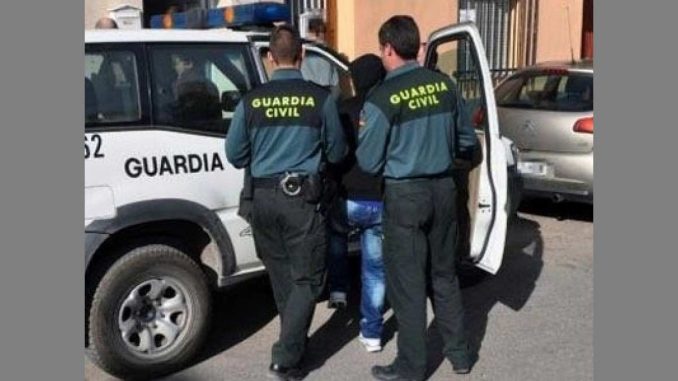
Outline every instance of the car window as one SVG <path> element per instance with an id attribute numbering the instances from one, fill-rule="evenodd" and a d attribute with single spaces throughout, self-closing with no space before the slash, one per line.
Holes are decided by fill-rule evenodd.
<path id="1" fill-rule="evenodd" d="M 151 77 L 153 92 L 152 106 L 155 123 L 205 132 L 218 133 L 225 133 L 232 117 L 233 112 L 239 100 L 252 86 L 248 71 L 243 47 L 236 45 L 160 45 L 151 47 Z"/>
<path id="2" fill-rule="evenodd" d="M 506 104 L 511 100 L 517 98 L 517 93 L 521 91 L 522 85 L 524 81 L 524 77 L 520 76 L 514 76 L 501 83 L 497 88 L 495 92 L 497 103 L 499 105 Z"/>
<path id="3" fill-rule="evenodd" d="M 558 110 L 569 111 L 589 111 L 593 110 L 593 77 L 589 75 L 579 74 L 569 75 L 561 79 L 561 85 L 558 90 L 555 102 Z"/>
<path id="4" fill-rule="evenodd" d="M 547 73 L 529 73 L 518 78 L 504 82 L 497 90 L 497 100 L 498 106 L 503 107 L 523 108 L 553 111 L 593 111 L 593 76 L 583 73 Z"/>
<path id="5" fill-rule="evenodd" d="M 141 120 L 141 108 L 140 101 L 137 64 L 135 54 L 131 51 L 110 49 L 104 52 L 86 52 L 85 57 L 85 120 L 88 125 L 94 125 L 108 123 L 131 122 Z"/>
<path id="6" fill-rule="evenodd" d="M 334 63 L 317 52 L 306 50 L 304 58 L 301 67 L 301 72 L 304 78 L 305 79 L 328 89 L 336 96 L 341 93 L 339 71 Z"/>
<path id="7" fill-rule="evenodd" d="M 338 99 L 344 99 L 352 97 L 354 95 L 352 86 L 350 73 L 325 56 L 315 51 L 306 49 L 300 70 L 304 79 L 315 83 L 329 90 Z M 273 67 L 267 58 L 268 48 L 263 46 L 260 50 L 260 57 L 269 80 L 273 71 Z"/>
<path id="8" fill-rule="evenodd" d="M 449 77 L 456 86 L 457 93 L 461 98 L 460 102 L 462 109 L 459 115 L 461 123 L 470 125 L 479 130 L 487 129 L 487 119 L 484 115 L 486 106 L 480 67 L 476 57 L 476 52 L 470 40 L 464 39 L 447 41 L 436 46 L 430 58 L 429 65 L 436 71 Z"/>
<path id="9" fill-rule="evenodd" d="M 523 83 L 518 94 L 518 101 L 528 104 L 537 104 L 542 97 L 546 96 L 547 90 L 546 86 L 549 81 L 549 76 L 539 75 L 541 76 L 536 76 L 530 77 Z M 551 77 L 551 84 L 553 80 L 558 81 L 558 78 Z"/>
<path id="10" fill-rule="evenodd" d="M 270 61 L 267 56 L 269 49 L 267 46 L 263 46 L 258 49 L 260 50 L 259 51 L 260 59 L 263 65 L 265 72 L 266 76 L 266 80 L 270 80 L 274 70 L 273 65 Z"/>

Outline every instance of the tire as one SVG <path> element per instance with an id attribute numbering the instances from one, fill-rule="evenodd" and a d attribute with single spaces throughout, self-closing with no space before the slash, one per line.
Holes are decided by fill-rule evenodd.
<path id="1" fill-rule="evenodd" d="M 122 379 L 145 379 L 170 373 L 184 368 L 200 349 L 206 337 L 211 313 L 211 297 L 206 278 L 197 263 L 178 249 L 166 245 L 154 244 L 137 247 L 130 251 L 113 264 L 103 277 L 94 294 L 89 315 L 89 328 L 90 346 L 88 355 L 94 363 L 107 372 Z"/>

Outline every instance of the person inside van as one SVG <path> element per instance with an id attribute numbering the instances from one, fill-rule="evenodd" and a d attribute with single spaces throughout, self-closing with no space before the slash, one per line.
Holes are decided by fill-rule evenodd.
<path id="1" fill-rule="evenodd" d="M 174 70 L 177 75 L 172 87 L 175 100 L 175 117 L 185 123 L 201 123 L 218 120 L 222 120 L 222 115 L 219 91 L 216 85 L 201 73 L 198 66 L 190 56 L 181 54 L 173 54 L 171 58 Z"/>

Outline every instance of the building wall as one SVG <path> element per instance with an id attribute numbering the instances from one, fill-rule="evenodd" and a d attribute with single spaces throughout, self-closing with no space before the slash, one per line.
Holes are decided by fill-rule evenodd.
<path id="1" fill-rule="evenodd" d="M 356 27 L 354 26 L 355 8 L 355 1 L 351 0 L 338 0 L 336 3 L 336 28 L 334 37 L 335 45 L 335 49 L 340 52 L 347 55 L 351 60 L 356 56 L 355 45 Z"/>
<path id="2" fill-rule="evenodd" d="M 420 28 L 422 39 L 426 38 L 433 30 L 449 24 L 458 22 L 458 0 L 372 0 L 368 1 L 348 0 L 339 0 L 337 4 L 337 49 L 347 55 L 351 59 L 368 52 L 378 52 L 377 32 L 380 26 L 389 16 L 397 14 L 408 14 L 414 17 Z M 537 0 L 538 8 L 535 62 L 570 59 L 570 45 L 576 58 L 580 57 L 583 14 L 583 0 Z M 568 26 L 568 10 L 570 18 Z"/>
<path id="3" fill-rule="evenodd" d="M 583 0 L 546 0 L 539 3 L 538 18 L 537 51 L 536 58 L 537 62 L 541 62 L 555 60 L 569 60 L 571 57 L 570 45 L 572 47 L 574 58 L 577 59 L 581 56 L 581 48 L 583 17 Z M 568 29 L 568 7 L 569 9 L 569 19 L 570 25 Z"/>
<path id="4" fill-rule="evenodd" d="M 93 29 L 97 20 L 102 17 L 109 17 L 109 9 L 126 4 L 143 9 L 142 0 L 85 0 L 85 10 L 84 29 Z"/>
<path id="5" fill-rule="evenodd" d="M 408 14 L 414 17 L 420 28 L 422 41 L 435 29 L 458 21 L 458 0 L 372 0 L 368 1 L 350 0 L 337 0 L 336 5 L 336 49 L 352 59 L 362 54 L 378 52 L 378 29 L 387 18 L 396 14 Z M 581 54 L 581 42 L 583 18 L 583 0 L 539 0 L 536 62 L 570 59 L 570 45 L 572 45 L 574 57 L 578 58 Z M 143 8 L 143 0 L 85 0 L 85 16 L 84 25 L 85 29 L 91 29 L 99 18 L 109 15 L 108 9 L 125 4 Z M 211 0 L 212 6 L 223 6 L 255 2 L 259 0 Z M 568 29 L 568 8 L 569 6 L 570 26 Z M 285 0 L 272 0 L 280 3 Z"/>
<path id="6" fill-rule="evenodd" d="M 337 26 L 337 49 L 352 59 L 362 54 L 369 53 L 378 54 L 379 49 L 378 40 L 378 31 L 382 23 L 393 15 L 402 14 L 412 15 L 419 27 L 422 40 L 426 39 L 431 32 L 439 28 L 456 22 L 458 18 L 458 2 L 454 0 L 372 0 L 368 1 L 348 0 L 339 0 L 337 4 L 338 21 Z"/>
<path id="7" fill-rule="evenodd" d="M 214 7 L 222 7 L 236 5 L 246 4 L 259 2 L 264 1 L 264 0 L 211 0 Z M 265 0 L 265 1 L 269 2 L 273 2 L 284 3 L 284 0 Z"/>

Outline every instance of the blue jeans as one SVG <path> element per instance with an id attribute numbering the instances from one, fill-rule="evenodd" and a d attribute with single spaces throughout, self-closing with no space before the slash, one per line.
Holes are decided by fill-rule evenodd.
<path id="1" fill-rule="evenodd" d="M 360 233 L 362 259 L 361 266 L 362 290 L 361 295 L 361 316 L 360 325 L 362 335 L 367 338 L 381 339 L 383 325 L 383 311 L 385 295 L 385 286 L 384 267 L 382 253 L 382 215 L 383 203 L 379 201 L 341 200 L 335 205 L 333 216 L 335 223 L 330 224 L 328 273 L 330 292 L 346 292 L 348 288 L 348 267 L 347 263 L 348 241 L 349 234 Z"/>

